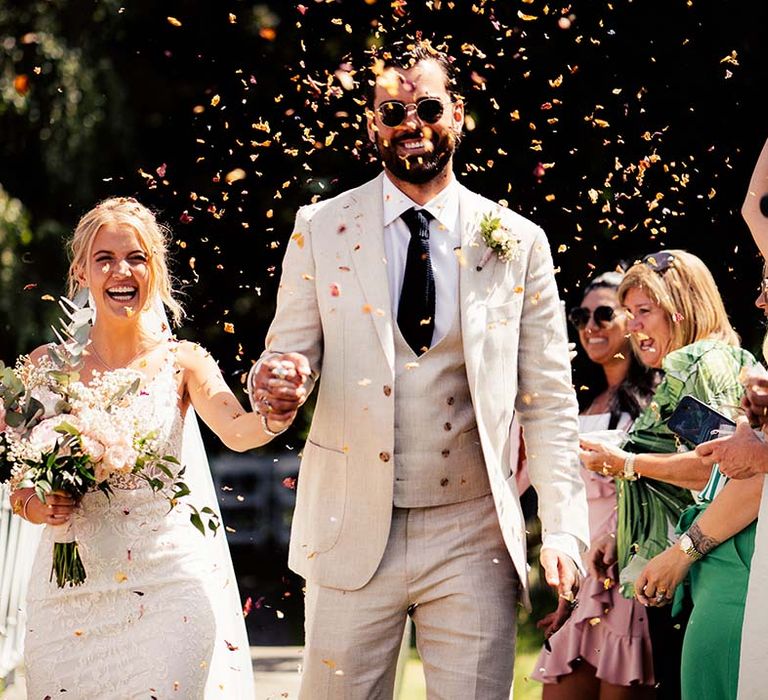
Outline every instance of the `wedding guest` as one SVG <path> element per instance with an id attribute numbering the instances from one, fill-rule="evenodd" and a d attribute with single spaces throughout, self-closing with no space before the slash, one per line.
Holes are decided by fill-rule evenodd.
<path id="1" fill-rule="evenodd" d="M 595 699 L 636 700 L 655 697 L 652 653 L 646 612 L 639 602 L 621 597 L 617 586 L 618 573 L 614 557 L 606 553 L 606 544 L 615 541 L 616 520 L 616 491 L 613 478 L 582 469 L 581 475 L 586 485 L 592 542 L 600 545 L 592 548 L 586 558 L 590 573 L 581 586 L 577 597 L 578 605 L 563 627 L 550 636 L 536 663 L 531 677 L 544 683 L 543 700 Z M 626 315 L 619 305 L 617 291 L 623 275 L 617 272 L 607 272 L 596 277 L 585 287 L 581 305 L 571 310 L 569 318 L 578 331 L 579 341 L 589 360 L 600 368 L 600 376 L 590 383 L 591 399 L 580 413 L 580 433 L 613 430 L 618 434 L 629 429 L 633 421 L 647 405 L 653 392 L 657 373 L 637 360 L 630 345 Z M 542 621 L 545 628 L 557 622 L 556 611 Z"/>
<path id="2" fill-rule="evenodd" d="M 646 562 L 665 550 L 669 542 L 668 532 L 692 500 L 688 489 L 703 490 L 699 498 L 709 504 L 724 485 L 724 479 L 692 451 L 678 452 L 679 441 L 666 424 L 682 397 L 690 394 L 726 414 L 741 399 L 740 371 L 754 365 L 755 359 L 739 346 L 738 338 L 730 323 L 712 275 L 700 259 L 686 251 L 670 250 L 649 255 L 628 270 L 619 289 L 619 298 L 629 317 L 628 325 L 636 352 L 644 364 L 662 370 L 664 376 L 649 405 L 633 424 L 623 449 L 596 441 L 582 440 L 582 461 L 590 470 L 618 477 L 618 557 L 624 580 L 636 578 Z M 670 601 L 673 585 L 645 583 L 636 591 L 640 601 L 651 604 L 649 618 L 659 699 L 679 697 L 680 661 L 684 623 L 673 624 L 668 608 L 657 609 L 655 605 Z"/>
<path id="3" fill-rule="evenodd" d="M 397 657 L 406 617 L 413 619 L 429 697 L 508 700 L 512 681 L 517 603 L 526 600 L 525 526 L 510 464 L 513 448 L 509 433 L 516 414 L 525 432 L 528 472 L 538 495 L 544 542 L 540 559 L 548 582 L 563 596 L 572 595 L 587 534 L 587 507 L 577 461 L 577 403 L 570 379 L 566 331 L 562 318 L 548 241 L 539 226 L 460 185 L 453 173 L 453 156 L 464 124 L 464 104 L 453 82 L 457 61 L 423 40 L 382 48 L 373 62 L 366 129 L 383 162 L 383 173 L 357 188 L 300 210 L 286 251 L 275 318 L 268 333 L 264 358 L 294 361 L 309 383 L 321 374 L 319 394 L 301 466 L 291 537 L 289 565 L 306 579 L 306 642 L 300 698 L 391 698 Z M 261 362 L 249 377 L 253 405 L 268 416 L 273 399 L 268 383 L 272 372 Z"/>
<path id="4" fill-rule="evenodd" d="M 157 495 L 141 477 L 129 473 L 110 476 L 111 497 L 93 488 L 78 502 L 65 495 L 50 494 L 43 503 L 31 488 L 19 488 L 10 495 L 14 512 L 32 522 L 47 525 L 33 565 L 28 591 L 25 669 L 29 698 L 58 697 L 63 691 L 80 700 L 137 697 L 230 698 L 252 700 L 254 694 L 248 644 L 236 582 L 223 532 L 203 538 L 191 524 L 183 500 L 169 513 L 167 500 Z M 267 419 L 245 412 L 225 382 L 214 359 L 197 344 L 173 340 L 169 333 L 164 308 L 178 321 L 183 313 L 174 295 L 166 257 L 168 235 L 149 210 L 133 198 L 116 197 L 102 202 L 81 217 L 71 242 L 70 292 L 88 288 L 95 317 L 80 373 L 79 385 L 83 388 L 106 381 L 139 380 L 138 407 L 154 426 L 161 453 L 176 457 L 186 468 L 183 478 L 191 490 L 190 503 L 217 509 L 216 498 L 192 408 L 231 449 L 244 450 L 266 443 L 270 431 L 283 428 L 292 414 L 277 414 Z M 81 585 L 60 588 L 50 578 L 55 534 L 68 522 L 75 534 L 87 576 Z M 287 377 L 275 380 L 274 392 L 302 393 L 286 370 Z M 50 348 L 44 345 L 30 354 L 30 363 L 42 363 Z"/>
<path id="5" fill-rule="evenodd" d="M 716 463 L 724 474 L 733 479 L 757 479 L 763 482 L 762 496 L 760 505 L 744 613 L 739 665 L 738 700 L 752 700 L 762 697 L 768 684 L 768 653 L 766 653 L 765 640 L 768 636 L 768 614 L 765 602 L 768 592 L 768 493 L 765 484 L 768 473 L 768 447 L 750 427 L 750 423 L 765 434 L 768 429 L 768 377 L 756 372 L 745 378 L 745 394 L 743 402 L 747 417 L 739 420 L 734 435 L 703 444 L 696 450 L 708 462 Z M 766 142 L 755 165 L 742 208 L 742 214 L 764 259 L 768 261 L 768 140 Z M 768 317 L 768 265 L 764 265 L 762 279 L 756 305 Z M 714 541 L 722 541 L 736 532 L 725 531 L 717 534 L 704 530 Z M 763 357 L 768 361 L 768 334 L 763 343 Z M 699 523 L 703 528 L 703 516 Z M 738 528 L 738 522 L 731 529 Z"/>

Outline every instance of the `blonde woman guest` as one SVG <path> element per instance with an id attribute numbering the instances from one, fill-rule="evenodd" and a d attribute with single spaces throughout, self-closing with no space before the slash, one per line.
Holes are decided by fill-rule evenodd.
<path id="1" fill-rule="evenodd" d="M 580 587 L 577 607 L 566 624 L 549 638 L 536 663 L 531 677 L 544 683 L 543 700 L 595 699 L 612 700 L 638 700 L 655 697 L 652 654 L 646 611 L 638 602 L 621 597 L 617 585 L 618 575 L 614 558 L 608 557 L 611 566 L 605 564 L 605 542 L 614 540 L 616 527 L 616 490 L 613 478 L 581 469 L 587 492 L 592 542 L 600 543 L 586 557 L 590 573 Z M 589 403 L 580 415 L 580 432 L 585 433 L 600 430 L 626 431 L 650 400 L 655 383 L 656 372 L 645 367 L 636 359 L 630 346 L 626 316 L 619 304 L 617 291 L 623 275 L 617 272 L 608 272 L 594 278 L 585 288 L 581 305 L 571 310 L 568 317 L 577 330 L 582 348 L 591 362 L 600 369 Z M 542 621 L 544 627 L 556 624 L 557 613 L 553 613 Z"/>
<path id="2" fill-rule="evenodd" d="M 690 394 L 723 412 L 732 412 L 743 392 L 738 376 L 756 363 L 752 355 L 738 347 L 738 339 L 729 322 L 711 273 L 699 258 L 683 251 L 671 250 L 649 255 L 627 272 L 618 294 L 630 316 L 629 328 L 642 362 L 662 369 L 665 375 L 646 411 L 635 421 L 624 449 L 584 441 L 582 457 L 594 471 L 611 473 L 625 480 L 619 481 L 619 557 L 624 568 L 633 549 L 637 551 L 632 565 L 642 569 L 644 560 L 651 560 L 635 583 L 636 596 L 649 608 L 655 667 L 661 677 L 658 697 L 678 697 L 676 685 L 682 663 L 682 695 L 687 698 L 730 696 L 697 694 L 703 687 L 726 688 L 734 679 L 725 654 L 706 653 L 714 630 L 702 623 L 716 598 L 710 595 L 718 585 L 706 586 L 703 579 L 715 568 L 716 556 L 691 569 L 701 550 L 691 549 L 687 538 L 696 536 L 695 527 L 682 540 L 685 547 L 669 546 L 668 527 L 675 526 L 680 515 L 685 529 L 711 503 L 726 503 L 734 495 L 747 501 L 753 495 L 737 485 L 724 488 L 725 478 L 693 452 L 676 453 L 679 442 L 667 427 L 667 421 L 682 397 Z M 694 610 L 682 649 L 682 662 L 677 661 L 676 629 L 663 609 L 690 568 Z M 738 647 L 741 620 L 720 618 L 717 633 L 728 648 Z M 732 551 L 720 550 L 719 556 L 733 556 L 735 564 L 750 545 L 750 534 L 747 530 Z M 700 490 L 697 506 L 684 509 L 689 493 L 675 486 Z M 738 576 L 733 580 L 732 593 L 738 597 Z"/>
<path id="3" fill-rule="evenodd" d="M 190 523 L 187 511 L 178 506 L 169 513 L 167 501 L 155 494 L 139 476 L 121 474 L 110 477 L 112 497 L 91 490 L 78 503 L 63 495 L 52 495 L 43 504 L 31 489 L 18 489 L 10 495 L 14 511 L 31 522 L 48 525 L 36 556 L 28 590 L 25 664 L 29 697 L 58 697 L 63 689 L 79 700 L 162 697 L 251 699 L 253 694 L 251 666 L 239 599 L 223 532 L 205 541 Z M 175 456 L 188 467 L 184 477 L 192 489 L 191 503 L 217 505 L 201 442 L 192 440 L 188 431 L 193 408 L 228 447 L 240 451 L 261 445 L 291 417 L 276 410 L 268 422 L 244 410 L 223 379 L 215 360 L 198 345 L 172 339 L 164 326 L 164 307 L 177 322 L 183 313 L 174 296 L 166 258 L 168 235 L 147 208 L 132 198 L 108 198 L 86 213 L 78 223 L 71 244 L 70 293 L 87 287 L 96 314 L 79 379 L 85 385 L 115 373 L 139 378 L 142 389 L 140 398 L 158 431 L 163 453 Z M 80 586 L 60 588 L 50 580 L 53 528 L 69 522 L 74 530 L 88 578 Z M 297 389 L 289 377 L 279 381 L 283 390 L 292 395 Z M 30 355 L 30 362 L 39 362 L 48 349 L 41 346 Z"/>

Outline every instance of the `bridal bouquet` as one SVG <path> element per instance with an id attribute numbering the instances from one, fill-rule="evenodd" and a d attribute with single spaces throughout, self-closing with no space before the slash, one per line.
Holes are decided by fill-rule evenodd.
<path id="1" fill-rule="evenodd" d="M 95 376 L 88 386 L 80 382 L 77 370 L 81 364 L 90 324 L 90 312 L 65 299 L 62 305 L 71 323 L 62 323 L 64 334 L 59 346 L 50 346 L 48 356 L 35 365 L 21 358 L 13 369 L 0 362 L 0 425 L 6 424 L 0 435 L 0 466 L 13 488 L 33 488 L 41 501 L 54 491 L 65 492 L 77 500 L 90 490 L 101 490 L 107 497 L 111 494 L 110 476 L 130 473 L 146 481 L 150 487 L 168 500 L 171 508 L 190 491 L 182 479 L 184 472 L 176 458 L 158 451 L 158 437 L 140 390 L 141 373 L 126 368 Z M 75 541 L 69 531 L 69 525 L 63 525 L 54 545 L 51 579 L 55 576 L 59 587 L 81 584 L 87 576 Z M 204 517 L 211 531 L 218 529 L 218 518 L 210 508 L 197 509 L 190 504 L 192 523 L 205 535 Z"/>

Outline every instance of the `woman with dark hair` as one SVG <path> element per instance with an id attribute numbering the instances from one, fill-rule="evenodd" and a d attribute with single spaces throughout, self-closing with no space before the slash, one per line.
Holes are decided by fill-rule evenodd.
<path id="1" fill-rule="evenodd" d="M 566 624 L 549 638 L 537 661 L 532 677 L 544 683 L 543 700 L 605 698 L 630 700 L 654 697 L 654 675 L 647 616 L 638 601 L 623 599 L 616 586 L 618 575 L 615 562 L 606 567 L 606 540 L 613 540 L 616 527 L 616 491 L 613 479 L 581 468 L 586 486 L 593 546 L 586 558 L 590 573 L 583 583 L 578 598 L 579 604 Z M 656 382 L 656 373 L 639 362 L 631 350 L 626 319 L 616 294 L 623 275 L 617 272 L 607 272 L 593 279 L 585 288 L 581 305 L 571 310 L 569 317 L 578 332 L 580 343 L 592 365 L 599 368 L 589 386 L 580 417 L 581 433 L 612 431 L 622 436 L 648 403 Z M 550 632 L 557 627 L 559 615 L 555 611 L 539 623 Z"/>

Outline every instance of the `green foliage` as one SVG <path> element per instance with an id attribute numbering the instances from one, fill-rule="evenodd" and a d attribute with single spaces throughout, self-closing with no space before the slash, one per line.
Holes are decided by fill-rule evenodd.
<path id="1" fill-rule="evenodd" d="M 58 246 L 62 227 L 52 222 L 44 223 L 35 230 L 32 226 L 30 213 L 20 200 L 10 196 L 0 183 L 0 357 L 8 361 L 43 341 L 43 329 L 55 320 L 56 308 L 40 300 L 41 292 L 49 292 L 52 280 L 63 279 L 63 261 L 54 256 L 44 256 L 43 251 L 53 245 Z M 39 260 L 41 264 L 31 264 Z M 60 286 L 57 281 L 55 288 Z"/>
<path id="2" fill-rule="evenodd" d="M 120 40 L 117 26 L 119 3 L 112 0 L 102 0 L 98 3 L 57 0 L 38 0 L 12 6 L 0 3 L 0 128 L 5 137 L 0 142 L 0 159 L 9 162 L 27 159 L 41 166 L 37 176 L 51 190 L 80 203 L 89 202 L 105 156 L 102 144 L 111 139 L 116 148 L 124 141 L 123 96 L 122 82 L 105 50 L 105 39 Z M 15 180 L 10 174 L 0 171 L 0 180 L 7 184 Z M 82 32 L 83 24 L 90 28 Z"/>

